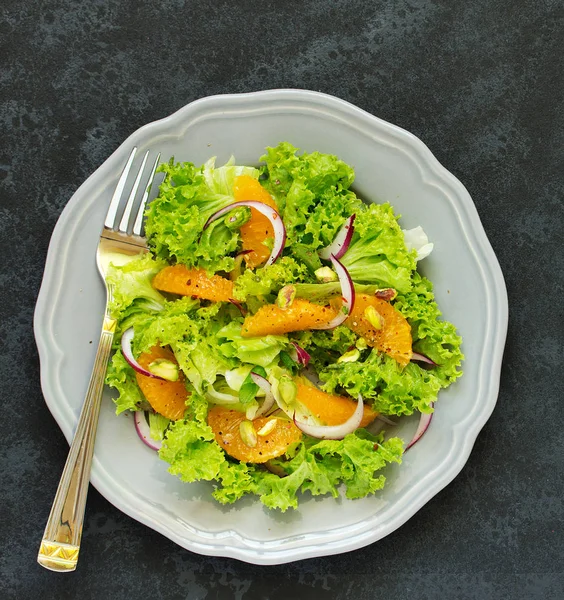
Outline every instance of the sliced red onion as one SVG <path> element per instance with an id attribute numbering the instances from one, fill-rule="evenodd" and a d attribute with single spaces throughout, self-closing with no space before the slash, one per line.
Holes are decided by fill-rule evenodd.
<path id="1" fill-rule="evenodd" d="M 268 218 L 274 230 L 274 245 L 270 255 L 266 262 L 266 266 L 273 264 L 283 251 L 286 239 L 286 231 L 282 220 L 279 213 L 274 209 L 266 204 L 258 201 L 240 201 L 229 205 L 221 209 L 208 218 L 202 229 L 204 230 L 214 221 L 233 209 L 242 206 L 253 208 Z"/>
<path id="2" fill-rule="evenodd" d="M 342 301 L 342 305 L 337 316 L 328 323 L 320 326 L 314 327 L 311 329 L 333 329 L 345 321 L 353 310 L 355 299 L 355 291 L 353 282 L 347 270 L 337 258 L 331 254 L 330 259 L 338 275 L 341 288 Z"/>
<path id="3" fill-rule="evenodd" d="M 427 430 L 431 422 L 434 413 L 421 413 L 420 420 L 416 431 L 411 441 L 407 445 L 405 450 L 406 452 L 414 445 L 418 442 Z M 431 403 L 431 407 L 434 407 L 434 403 Z"/>
<path id="4" fill-rule="evenodd" d="M 291 342 L 295 349 L 296 353 L 296 362 L 303 367 L 307 367 L 311 357 L 307 351 L 299 346 L 296 342 Z"/>
<path id="5" fill-rule="evenodd" d="M 320 257 L 325 260 L 330 260 L 331 255 L 338 259 L 342 257 L 348 249 L 354 230 L 354 225 L 353 225 L 356 215 L 352 214 L 345 222 L 334 238 L 333 242 L 318 252 Z"/>
<path id="6" fill-rule="evenodd" d="M 162 447 L 162 442 L 156 441 L 151 438 L 150 433 L 150 428 L 147 422 L 146 416 L 144 411 L 136 411 L 134 414 L 134 422 L 136 431 L 139 437 L 144 444 L 153 450 L 157 451 Z"/>
<path id="7" fill-rule="evenodd" d="M 244 318 L 245 315 L 246 317 L 247 311 L 240 302 L 234 299 L 230 298 L 229 297 L 229 302 L 238 308 Z"/>
<path id="8" fill-rule="evenodd" d="M 269 381 L 265 378 L 255 372 L 251 371 L 250 376 L 254 383 L 258 386 L 267 394 L 271 393 L 271 385 Z"/>
<path id="9" fill-rule="evenodd" d="M 265 392 L 266 396 L 262 404 L 257 411 L 254 418 L 256 418 L 267 413 L 271 409 L 274 404 L 275 400 L 274 396 L 271 390 L 271 385 L 269 381 L 265 378 L 260 375 L 255 373 L 251 371 L 250 376 L 254 383 L 257 385 Z"/>
<path id="10" fill-rule="evenodd" d="M 265 398 L 255 415 L 255 418 L 265 415 L 271 410 L 275 403 L 275 399 L 273 393 L 267 393 Z"/>
<path id="11" fill-rule="evenodd" d="M 412 352 L 412 355 L 411 360 L 414 361 L 420 361 L 436 367 L 438 365 L 433 360 L 422 354 L 414 352 Z"/>
<path id="12" fill-rule="evenodd" d="M 121 342 L 121 348 L 125 359 L 132 368 L 137 372 L 148 377 L 150 377 L 165 380 L 164 378 L 158 376 L 141 366 L 134 357 L 132 349 L 132 343 L 134 335 L 134 331 L 133 327 L 129 327 L 122 335 Z"/>
<path id="13" fill-rule="evenodd" d="M 363 400 L 361 395 L 359 395 L 356 409 L 349 419 L 342 424 L 334 426 L 311 425 L 297 420 L 294 413 L 294 422 L 299 429 L 304 433 L 312 437 L 320 439 L 330 439 L 337 440 L 342 439 L 348 434 L 353 432 L 360 426 L 363 416 Z"/>

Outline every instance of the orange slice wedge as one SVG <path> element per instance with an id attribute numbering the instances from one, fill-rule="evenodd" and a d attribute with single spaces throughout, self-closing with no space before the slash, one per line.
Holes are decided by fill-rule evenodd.
<path id="1" fill-rule="evenodd" d="M 186 407 L 186 402 L 189 395 L 184 383 L 185 379 L 184 374 L 180 371 L 178 380 L 174 382 L 150 377 L 136 372 L 136 380 L 145 398 L 156 412 L 172 420 L 177 420 L 183 417 Z M 137 359 L 138 363 L 145 369 L 149 370 L 149 365 L 154 361 L 158 359 L 166 359 L 175 363 L 177 362 L 173 353 L 169 348 L 165 348 L 158 346 L 154 346 L 149 352 L 143 353 Z"/>

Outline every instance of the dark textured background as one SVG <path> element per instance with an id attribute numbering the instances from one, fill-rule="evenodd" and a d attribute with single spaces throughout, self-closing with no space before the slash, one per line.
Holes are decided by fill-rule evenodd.
<path id="1" fill-rule="evenodd" d="M 383 598 L 559 599 L 564 597 L 562 367 L 564 325 L 563 310 L 564 84 L 564 3 L 555 0 L 407 1 L 330 0 L 241 2 L 164 0 L 148 2 L 109 0 L 4 0 L 0 7 L 0 121 L 2 125 L 0 168 L 1 291 L 0 348 L 2 391 L 0 466 L 0 598 L 190 599 Z M 510 303 L 510 322 L 498 406 L 480 436 L 464 471 L 401 529 L 376 544 L 348 554 L 268 568 L 191 554 L 117 511 L 94 490 L 90 490 L 79 569 L 72 575 L 53 574 L 35 564 L 37 549 L 68 446 L 42 400 L 32 318 L 50 235 L 62 208 L 78 187 L 132 131 L 204 95 L 297 86 L 334 94 L 417 134 L 470 191 L 506 277 Z"/>

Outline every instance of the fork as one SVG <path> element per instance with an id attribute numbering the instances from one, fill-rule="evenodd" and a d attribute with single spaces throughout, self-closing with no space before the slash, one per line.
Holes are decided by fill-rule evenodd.
<path id="1" fill-rule="evenodd" d="M 106 288 L 106 304 L 100 339 L 88 388 L 75 433 L 45 529 L 38 556 L 38 563 L 48 569 L 60 572 L 75 571 L 78 560 L 94 445 L 106 370 L 117 322 L 111 314 L 110 307 L 113 296 L 113 285 L 105 281 L 109 264 L 124 265 L 131 257 L 147 250 L 146 239 L 142 236 L 143 214 L 160 157 L 159 153 L 150 172 L 140 204 L 134 214 L 134 206 L 149 153 L 145 154 L 127 201 L 122 217 L 118 222 L 118 211 L 128 176 L 138 148 L 133 148 L 121 175 L 110 203 L 97 249 L 96 258 L 97 267 Z"/>

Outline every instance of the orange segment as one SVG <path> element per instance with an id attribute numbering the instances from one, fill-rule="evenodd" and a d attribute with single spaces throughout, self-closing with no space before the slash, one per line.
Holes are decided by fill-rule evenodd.
<path id="1" fill-rule="evenodd" d="M 243 442 L 240 433 L 240 423 L 247 419 L 244 413 L 215 405 L 208 413 L 208 422 L 214 433 L 217 442 L 227 454 L 243 462 L 262 463 L 284 454 L 290 445 L 300 440 L 302 436 L 301 432 L 293 422 L 275 417 L 261 417 L 256 419 L 252 422 L 256 432 L 261 430 L 267 422 L 273 419 L 277 421 L 276 425 L 268 434 L 263 436 L 257 435 L 257 444 L 252 448 Z"/>
<path id="2" fill-rule="evenodd" d="M 179 379 L 174 382 L 149 377 L 136 372 L 136 376 L 137 382 L 144 396 L 154 410 L 164 416 L 172 420 L 177 420 L 183 417 L 186 407 L 186 401 L 189 395 L 184 383 L 185 379 L 182 372 L 179 373 Z M 169 348 L 165 348 L 158 346 L 154 346 L 149 352 L 141 354 L 137 360 L 142 367 L 148 370 L 149 365 L 157 359 L 166 359 L 176 363 L 175 355 Z"/>
<path id="3" fill-rule="evenodd" d="M 328 426 L 339 425 L 347 421 L 352 416 L 358 404 L 352 399 L 340 396 L 328 394 L 317 388 L 303 383 L 297 383 L 297 400 L 306 406 L 311 412 L 315 416 Z M 377 414 L 372 408 L 364 404 L 363 409 L 363 416 L 360 427 L 365 427 L 369 424 L 376 418 Z"/>
<path id="4" fill-rule="evenodd" d="M 209 277 L 203 269 L 188 269 L 185 265 L 177 264 L 177 265 L 165 267 L 153 279 L 152 284 L 155 289 L 166 292 L 187 296 L 192 296 L 217 302 L 221 301 L 226 302 L 233 297 L 233 282 L 226 279 L 218 275 L 214 275 Z"/>
<path id="5" fill-rule="evenodd" d="M 251 219 L 240 228 L 243 250 L 251 250 L 243 256 L 248 268 L 254 268 L 264 263 L 270 255 L 271 251 L 263 242 L 267 239 L 275 236 L 269 219 L 254 209 L 251 209 Z M 258 180 L 248 175 L 240 175 L 234 179 L 234 193 L 235 201 L 259 201 L 277 210 L 277 206 L 273 198 L 262 186 Z"/>
<path id="6" fill-rule="evenodd" d="M 389 303 L 374 296 L 363 294 L 357 294 L 353 310 L 345 323 L 352 331 L 366 339 L 367 343 L 390 356 L 403 366 L 407 365 L 411 359 L 412 353 L 412 344 L 411 327 L 403 315 Z M 364 317 L 367 307 L 374 307 L 382 319 L 382 327 L 377 329 Z"/>
<path id="7" fill-rule="evenodd" d="M 336 316 L 336 310 L 328 306 L 317 305 L 303 299 L 295 299 L 289 307 L 282 309 L 275 304 L 264 305 L 253 315 L 248 315 L 243 324 L 241 335 L 245 337 L 251 337 L 283 334 L 288 332 L 305 330 L 313 328 L 328 322 Z"/>

